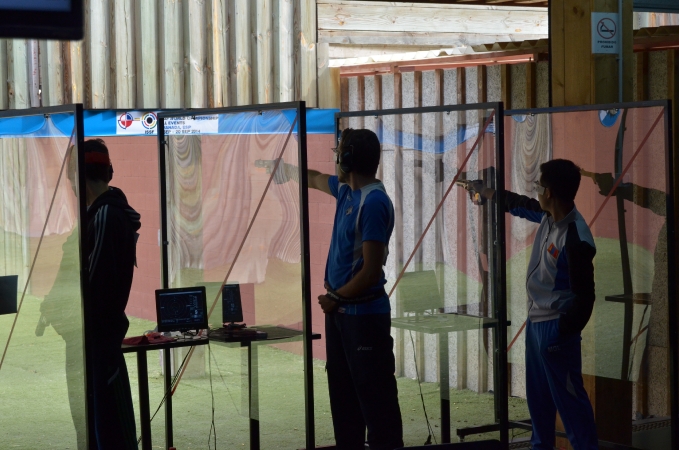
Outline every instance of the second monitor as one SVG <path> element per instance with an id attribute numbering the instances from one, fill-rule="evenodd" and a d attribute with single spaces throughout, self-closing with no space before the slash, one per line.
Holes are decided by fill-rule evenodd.
<path id="1" fill-rule="evenodd" d="M 239 284 L 225 284 L 222 291 L 222 306 L 223 324 L 233 324 L 243 322 L 243 315 L 240 288 Z"/>

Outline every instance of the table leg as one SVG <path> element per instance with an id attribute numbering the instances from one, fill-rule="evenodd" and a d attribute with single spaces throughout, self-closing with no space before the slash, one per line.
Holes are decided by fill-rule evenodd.
<path id="1" fill-rule="evenodd" d="M 250 343 L 248 345 L 248 383 L 249 405 L 250 446 L 250 450 L 259 450 L 260 448 L 259 412 L 258 389 L 258 369 L 257 346 Z"/>
<path id="2" fill-rule="evenodd" d="M 140 422 L 142 442 L 142 450 L 151 450 L 152 448 L 150 412 L 149 397 L 148 378 L 147 359 L 146 351 L 139 351 L 137 354 L 138 376 L 140 412 Z"/>
<path id="3" fill-rule="evenodd" d="M 172 349 L 167 348 L 163 350 L 164 374 L 164 387 L 166 395 L 165 406 L 165 425 L 166 447 L 168 449 L 173 446 L 173 437 L 172 414 L 172 391 L 171 393 L 172 377 L 173 377 L 171 359 Z"/>
<path id="4" fill-rule="evenodd" d="M 438 333 L 439 347 L 439 373 L 440 395 L 441 438 L 441 443 L 451 443 L 450 413 L 450 406 L 449 365 L 449 352 L 448 333 Z"/>
<path id="5" fill-rule="evenodd" d="M 623 351 L 622 358 L 622 363 L 621 380 L 628 380 L 629 376 L 630 357 L 632 330 L 634 310 L 633 298 L 626 299 L 624 305 Z"/>

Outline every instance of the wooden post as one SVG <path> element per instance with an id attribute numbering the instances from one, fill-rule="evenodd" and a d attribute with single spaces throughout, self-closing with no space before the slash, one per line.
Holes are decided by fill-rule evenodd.
<path id="1" fill-rule="evenodd" d="M 8 80 L 7 61 L 7 40 L 3 39 L 0 39 L 0 80 Z M 2 83 L 4 84 L 0 84 L 0 109 L 9 109 L 9 101 L 7 87 L 6 83 Z"/>
<path id="2" fill-rule="evenodd" d="M 145 109 L 155 109 L 160 107 L 159 94 L 159 42 L 158 38 L 159 26 L 159 6 L 157 0 L 134 1 L 135 13 L 135 42 L 136 70 L 137 74 L 136 81 L 136 106 Z"/>
<path id="3" fill-rule="evenodd" d="M 206 35 L 206 11 L 204 2 L 199 0 L 185 0 L 184 17 L 185 28 L 184 33 L 184 46 L 185 50 L 184 67 L 185 76 L 184 85 L 186 106 L 192 108 L 205 108 L 207 104 L 206 73 L 207 68 Z"/>
<path id="4" fill-rule="evenodd" d="M 273 102 L 274 97 L 273 64 L 273 5 L 272 0 L 257 0 L 256 19 L 256 56 L 257 94 L 256 103 L 260 104 Z"/>
<path id="5" fill-rule="evenodd" d="M 252 86 L 251 75 L 252 68 L 251 46 L 250 47 L 251 39 L 250 0 L 234 0 L 234 13 L 231 17 L 231 21 L 234 31 L 235 61 L 235 86 L 236 90 L 235 95 L 236 105 L 248 105 L 252 103 Z"/>
<path id="6" fill-rule="evenodd" d="M 501 101 L 503 102 L 505 110 L 510 109 L 513 107 L 511 99 L 512 99 L 512 92 L 511 85 L 512 87 L 511 76 L 511 65 L 505 64 L 500 66 L 501 80 Z"/>
<path id="7" fill-rule="evenodd" d="M 618 86 L 619 85 L 617 54 L 592 54 L 592 12 L 619 12 L 618 32 L 623 50 L 623 101 L 632 101 L 633 62 L 632 51 L 633 26 L 632 21 L 632 0 L 623 0 L 623 11 L 617 11 L 618 1 L 602 0 L 551 0 L 550 22 L 552 106 L 582 105 L 615 102 L 619 101 Z M 632 386 L 630 381 L 583 375 L 585 385 L 594 409 L 599 438 L 621 444 L 631 445 L 632 429 Z M 564 439 L 557 439 L 557 446 L 567 445 Z"/>
<path id="8" fill-rule="evenodd" d="M 84 103 L 83 68 L 83 41 L 69 41 L 64 43 L 63 48 L 63 55 L 64 61 L 63 65 L 64 73 L 64 94 L 65 98 L 64 103 Z"/>
<path id="9" fill-rule="evenodd" d="M 27 48 L 28 74 L 29 78 L 28 81 L 29 91 L 30 107 L 35 108 L 42 106 L 40 96 L 40 82 L 41 72 L 40 68 L 41 64 L 40 52 L 39 48 L 41 46 L 37 40 L 27 40 Z M 42 64 L 46 67 L 47 63 L 45 59 Z"/>
<path id="10" fill-rule="evenodd" d="M 307 107 L 317 107 L 317 92 L 316 43 L 317 39 L 316 4 L 316 0 L 298 0 L 300 5 L 300 59 L 299 72 L 300 84 L 299 99 L 306 101 Z"/>
<path id="11" fill-rule="evenodd" d="M 110 41 L 112 50 L 111 66 L 114 74 L 112 82 L 115 97 L 112 103 L 115 108 L 130 109 L 136 107 L 136 69 L 135 46 L 136 38 L 133 16 L 134 5 L 132 0 L 115 0 L 112 5 L 112 21 Z"/>
<path id="12" fill-rule="evenodd" d="M 8 73 L 7 84 L 8 88 L 9 106 L 10 109 L 22 109 L 29 108 L 30 104 L 28 80 L 28 75 L 27 44 L 25 39 L 13 39 L 7 41 Z"/>
<path id="13" fill-rule="evenodd" d="M 89 78 L 86 84 L 90 91 L 90 107 L 100 109 L 112 108 L 111 95 L 111 75 L 110 64 L 111 58 L 109 42 L 110 30 L 110 15 L 109 0 L 91 0 L 89 4 L 89 18 L 88 25 L 89 35 L 86 35 L 86 42 L 88 42 Z"/>
<path id="14" fill-rule="evenodd" d="M 183 40 L 182 8 L 179 0 L 163 0 L 160 9 L 160 43 L 161 91 L 160 106 L 164 109 L 180 108 L 184 106 L 184 60 L 182 38 Z"/>
<path id="15" fill-rule="evenodd" d="M 228 10 L 225 3 L 219 0 L 209 0 L 207 4 L 208 9 L 207 14 L 207 27 L 208 31 L 207 44 L 207 51 L 208 57 L 207 64 L 208 68 L 207 73 L 207 87 L 208 107 L 225 107 L 230 105 L 229 77 L 228 43 L 229 33 L 228 14 Z"/>
<path id="16" fill-rule="evenodd" d="M 64 104 L 63 73 L 63 65 L 61 45 L 61 41 L 40 41 L 40 70 L 42 91 L 41 92 L 42 106 L 54 106 Z"/>
<path id="17" fill-rule="evenodd" d="M 275 93 L 274 98 L 281 102 L 293 101 L 295 97 L 295 91 L 294 70 L 295 64 L 294 7 L 293 0 L 276 0 L 274 7 L 274 17 L 278 19 L 274 21 L 274 47 L 275 51 L 274 62 L 274 78 L 275 76 L 274 89 Z"/>
<path id="18" fill-rule="evenodd" d="M 318 104 L 319 108 L 340 108 L 340 70 L 337 66 L 333 68 L 329 67 L 329 44 L 319 44 L 317 53 L 318 63 L 317 61 L 318 73 L 318 95 L 319 93 Z M 377 101 L 381 102 L 381 95 L 374 94 Z M 377 78 L 375 78 L 375 87 L 381 86 Z"/>
<path id="19" fill-rule="evenodd" d="M 592 12 L 617 12 L 617 2 L 604 0 L 553 0 L 551 4 L 550 17 L 551 22 L 550 33 L 552 69 L 551 73 L 552 95 L 552 106 L 579 105 L 618 102 L 618 77 L 617 54 L 592 54 L 591 17 Z M 622 35 L 623 57 L 623 100 L 629 102 L 632 98 L 633 66 L 632 49 L 633 40 L 632 29 L 632 0 L 623 0 L 623 8 L 619 28 Z"/>

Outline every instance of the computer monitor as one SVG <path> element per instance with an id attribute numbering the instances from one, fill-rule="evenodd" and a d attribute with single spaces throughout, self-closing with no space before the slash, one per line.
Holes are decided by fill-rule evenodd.
<path id="1" fill-rule="evenodd" d="M 6 276 L 0 276 L 0 315 L 17 313 L 17 297 L 18 275 L 8 275 Z"/>
<path id="2" fill-rule="evenodd" d="M 0 0 L 0 37 L 39 39 L 82 40 L 84 27 L 83 0 Z"/>
<path id="3" fill-rule="evenodd" d="M 222 291 L 222 305 L 223 323 L 230 323 L 243 322 L 243 315 L 241 297 L 239 284 L 225 284 Z"/>
<path id="4" fill-rule="evenodd" d="M 191 287 L 156 290 L 156 304 L 158 331 L 163 332 L 197 330 L 208 328 L 208 314 L 206 296 L 206 291 L 204 286 Z"/>

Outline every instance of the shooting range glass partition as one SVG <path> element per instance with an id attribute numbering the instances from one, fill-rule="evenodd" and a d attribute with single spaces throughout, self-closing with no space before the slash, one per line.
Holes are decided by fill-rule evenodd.
<path id="1" fill-rule="evenodd" d="M 0 381 L 3 448 L 95 448 L 90 398 L 86 393 L 91 380 L 85 364 L 85 337 L 94 331 L 85 326 L 88 311 L 84 293 L 88 285 L 85 234 L 80 232 L 86 222 L 86 206 L 85 191 L 83 145 L 83 105 L 69 105 L 56 107 L 0 112 L 0 278 L 16 277 L 15 300 L 19 308 L 15 314 L 0 315 Z"/>
<path id="2" fill-rule="evenodd" d="M 494 423 L 487 434 L 472 436 L 469 440 L 494 439 L 508 442 L 506 376 L 506 353 L 498 350 L 506 347 L 506 320 L 504 282 L 504 217 L 500 202 L 473 200 L 461 184 L 467 180 L 482 180 L 486 186 L 496 189 L 498 198 L 502 200 L 504 191 L 503 108 L 501 103 L 478 104 L 337 113 L 337 137 L 346 128 L 374 130 L 383 146 L 377 178 L 382 180 L 395 209 L 395 226 L 389 245 L 389 256 L 384 269 L 387 281 L 386 290 L 390 297 L 397 378 L 406 445 L 421 445 L 427 438 L 434 442 L 451 442 L 451 429 Z M 420 401 L 419 381 L 425 397 Z M 423 404 L 428 404 L 427 412 L 423 415 Z M 360 161 L 360 153 L 353 156 Z"/>
<path id="3" fill-rule="evenodd" d="M 596 298 L 591 318 L 581 334 L 582 366 L 584 384 L 594 408 L 600 448 L 627 448 L 666 450 L 677 448 L 677 320 L 675 270 L 674 206 L 676 187 L 673 175 L 675 161 L 670 150 L 671 138 L 669 101 L 528 110 L 505 111 L 506 190 L 536 198 L 534 183 L 540 178 L 540 163 L 559 158 L 572 160 L 581 168 L 582 179 L 574 202 L 591 230 L 596 248 L 594 271 Z M 537 224 L 507 214 L 507 301 L 512 326 L 508 329 L 510 397 L 526 398 L 525 335 L 522 325 L 526 319 L 526 272 Z M 511 410 L 510 426 L 530 430 L 525 411 Z M 557 430 L 557 449 L 568 445 L 560 423 Z M 544 257 L 559 255 L 553 251 Z"/>
<path id="4" fill-rule="evenodd" d="M 165 368 L 182 377 L 168 402 L 174 403 L 176 411 L 189 411 L 193 408 L 211 408 L 210 390 L 214 390 L 215 426 L 221 444 L 230 448 L 245 445 L 250 430 L 250 448 L 272 448 L 315 448 L 314 433 L 309 266 L 309 232 L 306 165 L 306 110 L 304 102 L 165 113 L 158 114 L 160 182 L 162 284 L 164 288 L 206 286 L 210 327 L 222 327 L 221 286 L 225 283 L 239 283 L 244 320 L 248 326 L 273 325 L 299 330 L 301 335 L 294 342 L 231 348 L 214 344 L 174 361 L 174 368 L 166 358 Z M 174 442 L 179 448 L 209 436 L 210 422 L 198 423 L 189 415 L 189 427 L 176 420 Z M 166 424 L 168 446 L 174 444 L 169 420 Z M 175 413 L 175 417 L 186 418 L 185 414 Z M 205 394 L 196 396 L 196 388 Z M 177 369 L 185 359 L 184 369 Z"/>

